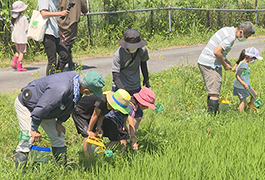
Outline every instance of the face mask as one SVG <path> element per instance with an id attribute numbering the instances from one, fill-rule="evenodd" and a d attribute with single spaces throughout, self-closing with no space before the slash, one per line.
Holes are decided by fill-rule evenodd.
<path id="1" fill-rule="evenodd" d="M 254 60 L 253 60 L 248 63 L 251 64 L 252 64 L 256 61 Z"/>
<path id="2" fill-rule="evenodd" d="M 241 43 L 242 42 L 247 40 L 248 39 L 244 37 L 244 34 L 242 30 L 242 37 L 240 38 L 239 36 L 238 39 Z"/>
<path id="3" fill-rule="evenodd" d="M 137 48 L 133 48 L 135 49 L 128 49 L 130 53 L 135 53 L 137 50 Z"/>

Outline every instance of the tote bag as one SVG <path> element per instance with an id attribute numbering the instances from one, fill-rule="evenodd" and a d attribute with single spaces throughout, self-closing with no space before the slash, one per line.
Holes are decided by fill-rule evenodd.
<path id="1" fill-rule="evenodd" d="M 27 37 L 30 39 L 34 39 L 36 41 L 42 42 L 44 37 L 46 26 L 46 25 L 48 18 L 43 18 L 40 12 L 36 10 L 33 10 L 33 12 L 28 29 Z"/>

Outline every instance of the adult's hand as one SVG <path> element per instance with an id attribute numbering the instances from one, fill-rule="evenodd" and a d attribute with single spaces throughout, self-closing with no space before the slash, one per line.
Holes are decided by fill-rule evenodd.
<path id="1" fill-rule="evenodd" d="M 65 42 L 66 40 L 66 38 L 64 34 L 60 31 L 58 31 L 59 36 L 62 42 Z"/>
<path id="2" fill-rule="evenodd" d="M 62 125 L 56 123 L 56 130 L 58 131 L 58 135 L 60 138 L 62 131 L 65 135 L 65 127 Z"/>
<path id="3" fill-rule="evenodd" d="M 225 67 L 224 65 L 225 70 L 231 70 L 231 64 L 230 66 L 227 62 Z"/>
<path id="4" fill-rule="evenodd" d="M 226 59 L 224 59 L 224 60 L 226 64 L 225 70 L 229 70 L 233 67 L 231 67 L 231 62 Z"/>
<path id="5" fill-rule="evenodd" d="M 64 16 L 68 15 L 70 11 L 66 10 L 64 10 L 60 12 L 60 16 Z"/>
<path id="6" fill-rule="evenodd" d="M 35 131 L 31 130 L 30 133 L 32 137 L 32 143 L 37 142 L 41 142 L 42 138 L 42 135 L 37 131 Z"/>

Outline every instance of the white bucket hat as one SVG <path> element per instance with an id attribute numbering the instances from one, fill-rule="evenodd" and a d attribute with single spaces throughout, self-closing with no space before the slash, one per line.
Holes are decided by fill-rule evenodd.
<path id="1" fill-rule="evenodd" d="M 27 6 L 26 4 L 25 4 L 21 1 L 17 1 L 12 4 L 13 9 L 11 11 L 14 13 L 18 13 L 26 10 Z"/>
<path id="2" fill-rule="evenodd" d="M 256 48 L 252 47 L 248 47 L 246 50 L 245 54 L 248 56 L 257 58 L 259 60 L 263 60 L 263 56 L 262 58 L 259 54 L 259 52 Z"/>

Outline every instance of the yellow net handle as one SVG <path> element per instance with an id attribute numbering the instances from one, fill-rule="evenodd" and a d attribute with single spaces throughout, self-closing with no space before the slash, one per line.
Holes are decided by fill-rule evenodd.
<path id="1" fill-rule="evenodd" d="M 95 149 L 101 148 L 102 150 L 103 148 L 103 152 L 106 148 L 104 144 L 102 139 L 100 138 L 95 137 L 95 138 L 88 137 L 86 141 L 88 143 L 99 147 Z"/>

